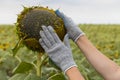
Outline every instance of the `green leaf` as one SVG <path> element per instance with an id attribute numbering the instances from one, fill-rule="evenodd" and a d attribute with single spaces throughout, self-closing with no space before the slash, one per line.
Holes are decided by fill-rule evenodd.
<path id="1" fill-rule="evenodd" d="M 23 80 L 47 80 L 44 78 L 39 77 L 34 74 L 30 74 Z"/>
<path id="2" fill-rule="evenodd" d="M 7 75 L 5 71 L 3 70 L 1 70 L 0 73 L 0 80 L 7 80 Z"/>
<path id="3" fill-rule="evenodd" d="M 15 74 L 14 76 L 9 79 L 10 80 L 24 80 L 27 75 L 28 74 Z"/>
<path id="4" fill-rule="evenodd" d="M 16 73 L 25 73 L 32 69 L 34 66 L 32 64 L 25 62 L 21 62 L 15 69 L 13 72 Z"/>
<path id="5" fill-rule="evenodd" d="M 48 80 L 67 80 L 63 74 L 61 73 L 57 73 L 59 74 L 56 74 L 50 77 Z"/>

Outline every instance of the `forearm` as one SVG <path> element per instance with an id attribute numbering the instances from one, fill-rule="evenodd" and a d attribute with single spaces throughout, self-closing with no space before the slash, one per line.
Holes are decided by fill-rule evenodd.
<path id="1" fill-rule="evenodd" d="M 88 60 L 99 73 L 106 79 L 108 79 L 110 77 L 114 76 L 114 72 L 115 74 L 116 72 L 119 68 L 119 66 L 112 61 L 101 53 L 101 52 L 96 49 L 88 39 L 84 36 L 83 36 L 79 38 L 76 43 L 77 43 L 77 44 L 81 50 Z M 120 72 L 119 70 L 118 72 Z"/>
<path id="2" fill-rule="evenodd" d="M 69 80 L 85 80 L 79 71 L 77 67 L 74 67 L 70 68 L 70 69 L 66 71 L 66 75 L 68 76 Z"/>

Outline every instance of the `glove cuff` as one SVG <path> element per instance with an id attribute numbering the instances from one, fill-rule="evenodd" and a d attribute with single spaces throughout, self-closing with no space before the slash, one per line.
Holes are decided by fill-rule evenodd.
<path id="1" fill-rule="evenodd" d="M 61 64 L 61 69 L 65 74 L 66 72 L 66 71 L 75 66 L 77 67 L 77 66 L 73 59 L 68 59 L 64 60 Z"/>
<path id="2" fill-rule="evenodd" d="M 74 42 L 78 42 L 76 41 L 82 36 L 86 34 L 84 33 L 79 34 L 75 39 Z"/>
<path id="3" fill-rule="evenodd" d="M 77 67 L 77 65 L 71 65 L 71 66 L 67 68 L 64 72 L 64 74 L 66 74 L 66 70 L 67 71 L 73 67 Z"/>

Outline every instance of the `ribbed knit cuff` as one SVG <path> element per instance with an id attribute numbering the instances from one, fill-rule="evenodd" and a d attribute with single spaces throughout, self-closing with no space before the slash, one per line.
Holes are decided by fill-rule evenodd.
<path id="1" fill-rule="evenodd" d="M 75 42 L 82 36 L 86 34 L 84 33 L 83 33 L 79 34 L 79 36 L 73 41 Z"/>
<path id="2" fill-rule="evenodd" d="M 63 61 L 64 65 L 61 65 L 61 68 L 64 73 L 66 73 L 66 71 L 75 66 L 77 67 L 76 63 L 74 61 L 70 61 L 65 64 L 66 60 L 64 63 Z"/>

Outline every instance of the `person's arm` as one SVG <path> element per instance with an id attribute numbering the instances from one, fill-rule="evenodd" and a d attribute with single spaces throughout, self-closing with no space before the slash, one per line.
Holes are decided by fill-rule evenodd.
<path id="1" fill-rule="evenodd" d="M 77 44 L 82 51 L 85 56 L 88 60 L 94 67 L 104 78 L 104 79 L 109 80 L 120 80 L 120 67 L 115 63 L 108 58 L 95 48 L 92 44 L 85 36 L 83 31 L 73 22 L 71 18 L 67 17 L 66 15 L 62 13 L 58 10 L 56 10 L 56 14 L 63 19 L 64 23 L 65 23 L 65 27 L 67 31 L 68 34 L 72 40 L 76 43 L 77 43 Z"/>
<path id="2" fill-rule="evenodd" d="M 78 42 L 76 42 L 79 47 L 85 56 L 88 60 L 99 73 L 103 76 L 105 80 L 120 80 L 120 67 L 114 62 L 101 53 L 98 49 L 97 51 L 97 48 L 93 46 L 93 44 L 88 40 L 86 36 L 82 36 L 76 41 Z"/>
<path id="3" fill-rule="evenodd" d="M 74 67 L 70 68 L 70 69 L 66 71 L 66 75 L 68 76 L 69 80 L 85 80 L 81 74 L 77 67 Z"/>
<path id="4" fill-rule="evenodd" d="M 64 45 L 63 43 L 59 38 L 51 26 L 45 27 L 47 26 L 42 26 L 43 31 L 40 31 L 40 35 L 41 37 L 39 41 L 41 45 L 45 51 L 54 63 L 68 76 L 69 80 L 84 80 L 84 79 L 80 73 L 76 66 L 77 66 L 75 62 L 74 61 L 70 47 L 69 42 L 68 38 L 69 40 L 69 38 L 67 34 L 65 35 L 64 40 Z"/>

